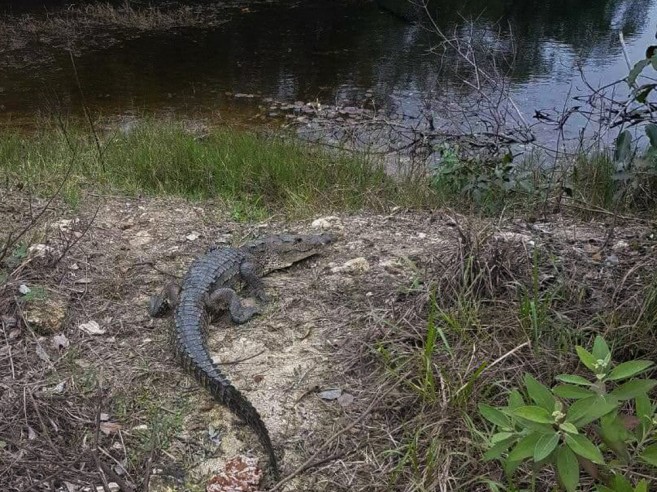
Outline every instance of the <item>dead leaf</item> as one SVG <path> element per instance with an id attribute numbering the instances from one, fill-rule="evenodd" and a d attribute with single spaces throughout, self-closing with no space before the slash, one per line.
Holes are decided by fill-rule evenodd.
<path id="1" fill-rule="evenodd" d="M 78 284 L 88 284 L 92 282 L 92 280 L 91 279 L 87 277 L 83 277 L 83 278 L 78 279 L 73 283 Z"/>
<path id="2" fill-rule="evenodd" d="M 342 406 L 342 407 L 346 407 L 352 404 L 354 400 L 354 396 L 348 393 L 344 393 L 338 397 L 337 400 L 338 404 Z"/>
<path id="3" fill-rule="evenodd" d="M 48 355 L 40 344 L 37 344 L 36 349 L 36 354 L 42 361 L 50 363 L 51 361 L 49 355 Z"/>
<path id="4" fill-rule="evenodd" d="M 339 398 L 342 394 L 342 390 L 338 388 L 334 388 L 334 389 L 325 390 L 318 393 L 319 397 L 325 400 L 335 400 Z"/>
<path id="5" fill-rule="evenodd" d="M 29 426 L 28 427 L 28 440 L 35 440 L 37 436 L 37 435 L 33 428 Z"/>
<path id="6" fill-rule="evenodd" d="M 52 340 L 52 344 L 55 349 L 60 350 L 65 349 L 69 347 L 70 343 L 66 336 L 62 334 L 58 334 L 60 335 L 55 335 Z"/>
<path id="7" fill-rule="evenodd" d="M 89 334 L 94 335 L 101 335 L 106 333 L 106 330 L 101 328 L 96 321 L 89 321 L 88 323 L 80 324 L 79 329 Z"/>
<path id="8" fill-rule="evenodd" d="M 123 427 L 119 424 L 114 422 L 101 422 L 100 425 L 100 429 L 104 434 L 109 435 L 115 433 L 116 433 Z"/>

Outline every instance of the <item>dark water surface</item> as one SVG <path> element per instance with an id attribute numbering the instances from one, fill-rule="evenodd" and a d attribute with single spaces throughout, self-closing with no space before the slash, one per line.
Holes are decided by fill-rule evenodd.
<path id="1" fill-rule="evenodd" d="M 373 2 L 336 0 L 261 3 L 231 13 L 225 24 L 209 29 L 195 27 L 158 32 L 145 32 L 136 37 L 78 52 L 75 62 L 80 82 L 92 111 L 106 116 L 148 112 L 169 112 L 182 116 L 244 121 L 258 112 L 259 99 L 235 98 L 225 93 L 249 93 L 284 101 L 318 101 L 323 104 L 360 105 L 366 97 L 387 112 L 416 114 L 425 103 L 426 95 L 462 91 L 462 83 L 453 79 L 442 58 L 428 50 L 437 44 L 436 35 L 385 10 Z M 521 109 L 531 116 L 534 109 L 561 107 L 568 92 L 576 93 L 583 88 L 577 68 L 581 66 L 591 84 L 597 85 L 626 76 L 627 70 L 617 32 L 623 31 L 631 61 L 641 59 L 646 46 L 654 39 L 657 22 L 657 0 L 434 0 L 430 8 L 444 32 L 452 32 L 464 18 L 476 17 L 475 28 L 482 34 L 513 30 L 517 55 L 512 76 L 512 91 Z M 3 123 L 24 122 L 59 100 L 60 107 L 73 114 L 81 113 L 80 97 L 69 54 L 63 47 L 49 48 L 47 39 L 38 46 L 49 55 L 37 63 L 0 65 L 0 100 Z M 31 7 L 37 16 L 43 13 L 43 1 L 4 1 L 0 5 L 18 15 Z"/>

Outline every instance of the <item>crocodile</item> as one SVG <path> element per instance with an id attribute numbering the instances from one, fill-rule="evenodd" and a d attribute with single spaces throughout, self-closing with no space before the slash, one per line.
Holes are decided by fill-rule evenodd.
<path id="1" fill-rule="evenodd" d="M 254 430 L 269 457 L 270 468 L 275 479 L 279 477 L 277 460 L 268 431 L 258 412 L 242 393 L 235 388 L 212 360 L 206 345 L 205 337 L 212 313 L 227 310 L 233 322 L 237 324 L 245 323 L 260 312 L 260 308 L 243 306 L 235 289 L 244 283 L 261 303 L 268 301 L 261 277 L 275 270 L 279 270 L 318 253 L 321 248 L 334 240 L 329 234 L 314 235 L 276 235 L 253 241 L 239 248 L 225 247 L 210 247 L 207 252 L 192 263 L 180 286 L 170 282 L 158 295 L 151 297 L 149 311 L 151 317 L 162 317 L 173 309 L 175 322 L 174 339 L 175 351 L 183 366 L 219 402 L 225 405 Z"/>

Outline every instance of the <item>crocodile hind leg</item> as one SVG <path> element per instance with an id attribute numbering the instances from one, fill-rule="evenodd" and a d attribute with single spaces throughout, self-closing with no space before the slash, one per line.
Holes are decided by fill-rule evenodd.
<path id="1" fill-rule="evenodd" d="M 209 309 L 216 311 L 228 310 L 234 323 L 239 324 L 247 323 L 254 315 L 260 314 L 260 309 L 253 307 L 243 306 L 239 297 L 233 289 L 229 288 L 218 288 L 210 294 L 206 303 Z"/>
<path id="2" fill-rule="evenodd" d="M 167 283 L 160 293 L 150 298 L 149 309 L 149 315 L 152 317 L 163 317 L 175 308 L 177 304 L 181 288 L 177 283 Z"/>

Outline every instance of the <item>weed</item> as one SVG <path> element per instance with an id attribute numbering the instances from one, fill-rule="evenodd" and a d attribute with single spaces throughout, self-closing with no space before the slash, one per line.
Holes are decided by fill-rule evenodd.
<path id="1" fill-rule="evenodd" d="M 525 395 L 516 390 L 510 391 L 506 407 L 496 407 L 484 404 L 479 405 L 480 414 L 496 427 L 497 432 L 490 437 L 489 448 L 483 457 L 487 460 L 499 460 L 507 476 L 512 477 L 523 461 L 529 460 L 534 462 L 534 473 L 547 466 L 555 467 L 559 484 L 569 492 L 574 492 L 580 484 L 580 467 L 603 487 L 620 492 L 627 489 L 630 483 L 627 477 L 620 480 L 628 467 L 638 468 L 641 462 L 657 467 L 657 434 L 654 421 L 655 405 L 648 397 L 648 392 L 657 384 L 655 380 L 635 378 L 653 365 L 652 361 L 634 360 L 614 366 L 611 361 L 611 352 L 603 338 L 597 336 L 591 353 L 579 345 L 576 349 L 579 359 L 595 376 L 593 382 L 579 375 L 563 374 L 555 377 L 561 384 L 549 389 L 527 373 L 524 377 Z M 626 402 L 633 402 L 634 412 L 629 414 Z M 605 459 L 604 453 L 614 453 L 615 460 Z"/>
<path id="2" fill-rule="evenodd" d="M 352 156 L 328 152 L 289 140 L 270 138 L 228 129 L 211 130 L 205 138 L 199 139 L 179 124 L 145 121 L 130 133 L 109 134 L 102 136 L 103 166 L 98 165 L 96 142 L 83 130 L 70 126 L 63 137 L 55 127 L 47 127 L 36 135 L 5 134 L 0 139 L 0 159 L 5 163 L 1 172 L 12 182 L 20 181 L 42 195 L 52 190 L 55 176 L 63 176 L 73 158 L 73 169 L 63 191 L 69 202 L 77 203 L 81 189 L 109 187 L 133 194 L 139 193 L 177 195 L 192 199 L 221 198 L 234 217 L 240 220 L 250 220 L 281 212 L 296 216 L 308 216 L 319 211 L 342 210 L 357 210 L 365 207 L 386 208 L 391 205 L 420 206 L 429 204 L 427 191 L 414 182 L 398 182 L 385 173 L 382 165 L 364 155 Z"/>

